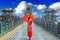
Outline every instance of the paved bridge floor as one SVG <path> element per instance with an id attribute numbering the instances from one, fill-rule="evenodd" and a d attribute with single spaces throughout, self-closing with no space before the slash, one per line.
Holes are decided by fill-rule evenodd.
<path id="1" fill-rule="evenodd" d="M 33 36 L 31 40 L 53 40 L 53 38 L 52 37 L 47 35 L 48 34 L 41 29 L 43 28 L 41 28 L 34 23 L 32 25 L 33 32 Z M 28 40 L 27 33 L 27 25 L 28 24 L 24 23 L 21 28 L 20 28 L 9 37 L 5 40 Z"/>

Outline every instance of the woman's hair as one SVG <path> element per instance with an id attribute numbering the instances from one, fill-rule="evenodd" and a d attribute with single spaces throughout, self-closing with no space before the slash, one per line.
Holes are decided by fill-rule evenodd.
<path id="1" fill-rule="evenodd" d="M 29 22 L 30 18 L 30 16 L 28 19 Z"/>

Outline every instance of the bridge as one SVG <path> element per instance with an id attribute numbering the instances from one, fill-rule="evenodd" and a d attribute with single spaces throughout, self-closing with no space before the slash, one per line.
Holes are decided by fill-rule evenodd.
<path id="1" fill-rule="evenodd" d="M 0 40 L 28 40 L 27 33 L 27 24 L 26 23 L 22 23 L 22 24 L 13 30 L 12 29 L 11 33 L 9 32 L 0 38 Z M 43 29 L 39 26 L 34 23 L 33 22 L 32 28 L 33 26 L 33 35 L 32 40 L 58 40 L 58 38 L 52 34 L 51 34 L 45 30 Z"/>
<path id="2" fill-rule="evenodd" d="M 11 14 L 16 10 L 12 10 L 8 8 L 4 9 L 2 11 L 4 14 L 0 15 L 0 40 L 28 40 L 28 37 L 27 37 L 27 23 L 26 23 L 22 21 L 22 18 L 16 16 Z M 46 14 L 41 17 L 41 18 L 35 18 L 32 25 L 32 30 L 33 30 L 33 36 L 31 40 L 60 40 L 60 22 L 56 22 L 56 19 L 58 16 L 54 14 L 54 12 L 56 12 L 57 10 L 44 10 L 44 13 Z M 32 11 L 30 10 L 29 13 Z M 8 15 L 7 13 L 9 13 Z M 53 13 L 53 14 L 52 14 Z M 51 14 L 51 15 L 50 14 Z M 48 16 L 48 17 L 47 17 Z M 56 23 L 55 22 L 56 22 Z"/>

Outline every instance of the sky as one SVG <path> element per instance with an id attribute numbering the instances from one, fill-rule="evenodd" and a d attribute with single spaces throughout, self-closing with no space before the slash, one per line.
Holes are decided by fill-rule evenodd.
<path id="1" fill-rule="evenodd" d="M 35 17 L 43 17 L 41 16 L 45 14 L 44 13 L 40 11 L 42 10 L 49 9 L 50 8 L 55 10 L 59 10 L 58 9 L 60 10 L 60 4 L 60 0 L 0 0 L 0 9 L 7 8 L 11 8 L 17 11 L 14 13 L 17 13 L 16 15 L 19 16 L 23 16 L 25 14 L 21 14 L 19 15 L 18 13 L 23 13 L 26 11 L 26 4 L 28 4 L 32 6 L 32 8 L 33 12 L 31 13 L 33 13 Z M 59 13 L 60 15 L 60 11 L 58 12 L 55 13 L 59 15 L 59 19 L 60 17 Z M 0 13 L 1 15 L 1 11 Z"/>
<path id="2" fill-rule="evenodd" d="M 31 3 L 39 5 L 40 4 L 45 4 L 47 7 L 52 4 L 56 2 L 59 2 L 60 0 L 0 0 L 0 9 L 4 8 L 8 8 L 6 7 L 10 8 L 10 7 L 14 9 L 21 1 L 31 2 Z"/>

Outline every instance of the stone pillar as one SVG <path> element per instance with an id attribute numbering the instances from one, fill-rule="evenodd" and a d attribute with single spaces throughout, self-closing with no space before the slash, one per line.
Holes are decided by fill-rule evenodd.
<path id="1" fill-rule="evenodd" d="M 58 22 L 58 34 L 60 34 L 60 22 Z"/>

